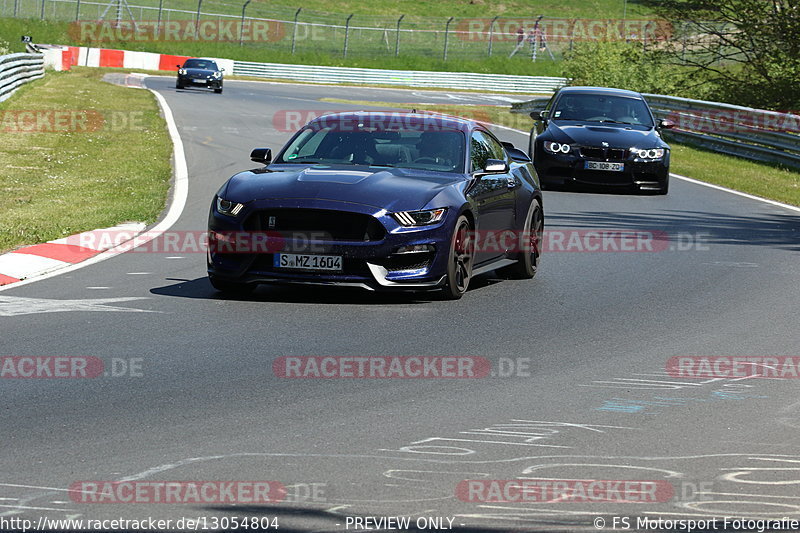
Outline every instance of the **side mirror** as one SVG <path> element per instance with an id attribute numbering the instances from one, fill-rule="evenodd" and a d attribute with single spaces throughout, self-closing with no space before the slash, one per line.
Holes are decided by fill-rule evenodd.
<path id="1" fill-rule="evenodd" d="M 544 121 L 548 120 L 549 115 L 549 111 L 547 110 L 542 110 L 540 111 L 534 111 L 530 113 L 530 116 L 533 120 L 538 121 Z"/>
<path id="2" fill-rule="evenodd" d="M 272 161 L 272 156 L 271 149 L 267 148 L 257 148 L 252 150 L 250 155 L 251 161 L 267 165 Z"/>
<path id="3" fill-rule="evenodd" d="M 182 65 L 179 64 L 175 66 L 179 69 L 182 68 Z"/>
<path id="4" fill-rule="evenodd" d="M 489 174 L 504 173 L 509 171 L 509 166 L 507 162 L 503 160 L 493 159 L 488 159 L 486 162 L 482 173 Z"/>
<path id="5" fill-rule="evenodd" d="M 660 119 L 658 122 L 658 127 L 662 129 L 671 129 L 675 127 L 675 124 L 671 121 L 667 119 Z"/>
<path id="6" fill-rule="evenodd" d="M 220 72 L 225 72 L 225 68 L 220 68 Z"/>

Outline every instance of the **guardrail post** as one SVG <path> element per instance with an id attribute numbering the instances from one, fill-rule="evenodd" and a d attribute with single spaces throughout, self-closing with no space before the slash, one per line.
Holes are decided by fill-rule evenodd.
<path id="1" fill-rule="evenodd" d="M 155 39 L 158 39 L 159 35 L 162 18 L 163 4 L 163 0 L 159 0 L 159 4 L 157 18 L 157 22 L 155 30 Z"/>
<path id="2" fill-rule="evenodd" d="M 493 38 L 494 26 L 499 17 L 500 16 L 495 16 L 492 20 L 490 24 L 489 31 L 488 56 L 492 56 Z"/>
<path id="3" fill-rule="evenodd" d="M 295 52 L 296 38 L 297 34 L 298 22 L 298 17 L 303 7 L 298 8 L 294 16 L 294 23 L 292 39 L 291 52 L 293 55 Z"/>
<path id="4" fill-rule="evenodd" d="M 80 12 L 81 0 L 77 0 L 76 3 L 76 8 L 75 21 L 78 21 L 80 18 Z"/>
<path id="5" fill-rule="evenodd" d="M 45 0 L 41 0 L 40 19 L 43 20 L 45 19 Z"/>
<path id="6" fill-rule="evenodd" d="M 245 12 L 247 7 L 252 0 L 246 0 L 242 7 L 240 23 L 239 32 L 239 45 L 243 47 L 243 31 L 245 20 Z"/>
<path id="7" fill-rule="evenodd" d="M 201 9 L 202 1 L 204 0 L 198 0 L 198 4 L 197 9 L 195 21 L 195 39 L 199 36 L 198 31 L 199 33 L 199 21 Z"/>
<path id="8" fill-rule="evenodd" d="M 346 21 L 345 34 L 344 42 L 343 57 L 347 57 L 348 46 L 349 36 L 350 21 L 354 15 L 355 14 L 351 14 L 347 17 Z"/>
<path id="9" fill-rule="evenodd" d="M 13 17 L 17 17 L 18 11 L 18 4 L 19 0 L 14 0 L 14 6 L 13 13 Z"/>
<path id="10" fill-rule="evenodd" d="M 400 25 L 405 15 L 403 13 L 398 19 L 396 25 L 396 37 L 395 50 L 395 54 L 396 58 L 399 54 L 400 36 Z"/>
<path id="11" fill-rule="evenodd" d="M 448 44 L 449 34 L 449 29 L 450 25 L 454 19 L 452 15 L 447 21 L 445 31 L 444 42 L 443 61 L 447 61 Z"/>

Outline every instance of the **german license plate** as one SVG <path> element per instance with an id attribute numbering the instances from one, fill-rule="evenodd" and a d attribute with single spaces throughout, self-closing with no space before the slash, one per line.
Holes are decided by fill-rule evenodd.
<path id="1" fill-rule="evenodd" d="M 192 79 L 193 83 L 204 84 L 208 81 L 204 79 Z"/>
<path id="2" fill-rule="evenodd" d="M 587 161 L 585 163 L 585 169 L 590 170 L 612 171 L 619 172 L 624 171 L 624 163 L 607 162 Z"/>
<path id="3" fill-rule="evenodd" d="M 276 253 L 273 257 L 273 267 L 278 268 L 296 269 L 309 270 L 342 271 L 342 256 L 311 255 L 303 254 L 294 254 Z"/>

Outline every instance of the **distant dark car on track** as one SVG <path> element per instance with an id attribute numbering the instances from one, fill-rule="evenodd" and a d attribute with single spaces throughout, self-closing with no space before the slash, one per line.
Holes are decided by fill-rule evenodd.
<path id="1" fill-rule="evenodd" d="M 178 69 L 176 85 L 176 89 L 185 89 L 189 87 L 193 87 L 213 89 L 215 93 L 222 93 L 223 89 L 223 73 L 224 69 L 219 68 L 216 62 L 212 59 L 198 58 L 190 58 L 185 61 L 183 65 L 177 65 Z"/>
<path id="2" fill-rule="evenodd" d="M 531 138 L 530 150 L 543 187 L 573 183 L 634 188 L 659 194 L 667 194 L 669 185 L 670 146 L 661 137 L 660 130 L 673 127 L 669 120 L 656 120 L 642 94 L 625 90 L 594 87 L 566 87 L 558 91 L 550 100 L 543 111 L 530 113 L 535 122 Z"/>
<path id="3" fill-rule="evenodd" d="M 250 159 L 268 166 L 234 175 L 221 187 L 210 206 L 208 272 L 212 286 L 224 292 L 250 291 L 258 283 L 294 283 L 351 286 L 374 290 L 440 291 L 447 299 L 461 298 L 474 275 L 497 269 L 509 277 L 530 278 L 537 273 L 544 220 L 541 194 L 535 170 L 526 153 L 500 141 L 480 123 L 438 114 L 361 112 L 326 115 L 315 119 L 299 130 L 273 160 L 269 149 L 254 149 Z M 247 246 L 238 249 L 242 237 L 262 233 L 266 247 Z M 513 238 L 490 239 L 492 245 L 480 246 L 478 236 L 490 232 Z"/>

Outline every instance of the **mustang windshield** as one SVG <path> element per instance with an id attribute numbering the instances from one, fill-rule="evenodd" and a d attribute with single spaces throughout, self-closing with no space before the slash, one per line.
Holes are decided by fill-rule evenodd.
<path id="1" fill-rule="evenodd" d="M 559 99 L 551 113 L 551 118 L 555 120 L 570 120 L 592 122 L 602 122 L 638 125 L 651 127 L 653 124 L 651 116 L 645 103 L 640 98 L 591 94 L 565 94 Z"/>
<path id="2" fill-rule="evenodd" d="M 302 164 L 314 163 L 336 165 L 361 165 L 395 167 L 446 172 L 463 173 L 465 164 L 465 136 L 461 131 L 444 129 L 429 131 L 424 128 L 373 129 L 361 128 L 321 127 L 315 123 L 303 128 L 275 163 Z"/>

